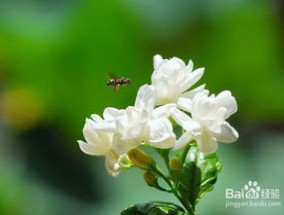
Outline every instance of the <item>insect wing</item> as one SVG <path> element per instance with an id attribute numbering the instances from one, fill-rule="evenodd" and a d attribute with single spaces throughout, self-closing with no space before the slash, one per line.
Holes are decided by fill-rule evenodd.
<path id="1" fill-rule="evenodd" d="M 119 77 L 113 73 L 111 72 L 109 72 L 107 73 L 108 79 L 118 79 Z"/>

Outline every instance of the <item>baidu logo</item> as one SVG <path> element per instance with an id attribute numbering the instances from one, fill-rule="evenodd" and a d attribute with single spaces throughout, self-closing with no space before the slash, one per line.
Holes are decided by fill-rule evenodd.
<path id="1" fill-rule="evenodd" d="M 259 198 L 261 189 L 260 186 L 258 186 L 256 181 L 249 181 L 244 187 L 245 193 L 245 197 L 248 199 L 257 199 Z"/>
<path id="2" fill-rule="evenodd" d="M 229 188 L 225 189 L 225 197 L 227 201 L 226 204 L 226 208 L 228 207 L 232 207 L 236 208 L 248 206 L 281 206 L 281 202 L 279 201 L 275 201 L 280 199 L 280 191 L 279 189 L 263 188 L 259 185 L 257 181 L 253 181 L 251 180 L 242 187 L 242 188 L 237 190 L 235 189 Z"/>
<path id="3" fill-rule="evenodd" d="M 261 193 L 261 189 L 257 182 L 255 181 L 249 181 L 248 183 L 244 185 L 244 187 L 240 190 L 236 190 L 229 188 L 228 187 L 225 191 L 225 195 L 226 199 L 257 199 L 260 197 Z"/>

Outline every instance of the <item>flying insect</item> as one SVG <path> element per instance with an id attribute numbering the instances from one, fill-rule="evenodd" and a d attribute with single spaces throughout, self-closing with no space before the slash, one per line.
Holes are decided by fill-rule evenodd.
<path id="1" fill-rule="evenodd" d="M 118 90 L 119 90 L 121 86 L 126 86 L 131 84 L 131 80 L 128 78 L 123 77 L 119 77 L 113 74 L 109 73 L 109 78 L 107 82 L 107 86 L 109 86 L 113 87 L 114 92 L 118 92 Z"/>

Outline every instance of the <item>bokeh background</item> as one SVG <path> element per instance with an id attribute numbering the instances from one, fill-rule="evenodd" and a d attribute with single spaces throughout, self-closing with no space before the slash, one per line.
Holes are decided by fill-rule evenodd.
<path id="1" fill-rule="evenodd" d="M 177 1 L 163 0 L 140 1 L 114 0 L 103 1 L 95 0 L 0 0 L 0 215 L 117 215 L 123 209 L 134 203 L 155 200 L 174 201 L 173 197 L 163 194 L 144 185 L 141 172 L 137 170 L 125 171 L 117 178 L 111 178 L 105 171 L 103 158 L 87 156 L 80 151 L 76 141 L 83 138 L 82 133 L 85 118 L 94 113 L 101 114 L 105 107 L 111 106 L 119 108 L 123 108 L 134 103 L 136 93 L 140 85 L 149 83 L 153 67 L 152 58 L 156 53 L 168 58 L 176 56 L 186 61 L 193 59 L 196 68 L 206 67 L 205 74 L 199 84 L 206 83 L 211 92 L 216 93 L 226 89 L 230 89 L 238 101 L 239 111 L 229 121 L 240 132 L 240 138 L 237 143 L 228 145 L 220 144 L 218 153 L 224 166 L 214 190 L 201 201 L 197 208 L 198 214 L 284 214 L 284 174 L 283 170 L 284 158 L 284 51 L 284 5 L 282 0 L 265 1 L 261 0 L 230 0 L 226 1 L 196 0 Z M 262 188 L 280 188 L 281 207 L 270 207 L 225 208 L 225 188 L 240 190 L 250 180 L 256 180 Z M 108 72 L 131 78 L 134 82 L 131 86 L 123 88 L 116 94 L 106 84 Z"/>

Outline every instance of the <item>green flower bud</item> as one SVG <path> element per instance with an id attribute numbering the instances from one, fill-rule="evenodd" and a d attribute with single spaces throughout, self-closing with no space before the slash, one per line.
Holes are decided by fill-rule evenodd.
<path id="1" fill-rule="evenodd" d="M 155 160 L 148 154 L 143 151 L 143 150 L 136 148 L 134 149 L 133 149 L 128 152 L 128 156 L 130 160 L 131 160 L 134 165 L 142 169 L 147 170 L 152 169 L 156 164 Z"/>
<path id="2" fill-rule="evenodd" d="M 144 179 L 146 183 L 150 186 L 155 187 L 159 186 L 158 183 L 157 179 L 158 181 L 158 179 L 155 173 L 154 173 L 150 171 L 146 171 L 144 174 Z"/>
<path id="3" fill-rule="evenodd" d="M 171 171 L 176 172 L 181 171 L 182 169 L 182 163 L 180 159 L 176 157 L 172 157 L 174 158 L 171 158 L 169 164 Z"/>

